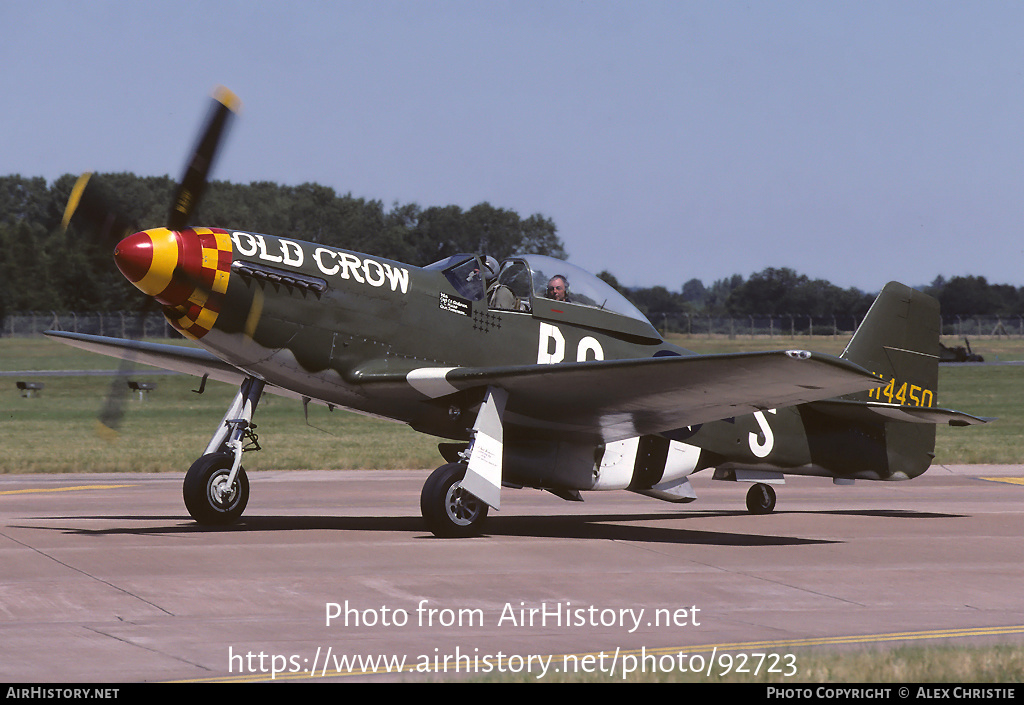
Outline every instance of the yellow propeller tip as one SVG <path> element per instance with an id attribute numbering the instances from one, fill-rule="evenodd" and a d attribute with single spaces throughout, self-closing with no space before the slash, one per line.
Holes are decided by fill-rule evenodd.
<path id="1" fill-rule="evenodd" d="M 237 95 L 229 89 L 223 86 L 218 86 L 214 92 L 214 98 L 233 112 L 238 113 L 241 107 L 241 102 Z"/>
<path id="2" fill-rule="evenodd" d="M 84 172 L 78 179 L 71 192 L 62 220 L 61 225 L 63 230 L 67 230 L 70 221 L 80 202 L 82 194 L 93 172 Z"/>
<path id="3" fill-rule="evenodd" d="M 108 443 L 116 443 L 119 439 L 120 435 L 117 430 L 107 425 L 101 421 L 97 420 L 95 424 L 95 432 L 99 437 Z"/>

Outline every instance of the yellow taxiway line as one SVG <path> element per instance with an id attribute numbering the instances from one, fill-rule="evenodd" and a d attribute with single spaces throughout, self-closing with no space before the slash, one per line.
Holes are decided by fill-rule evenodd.
<path id="1" fill-rule="evenodd" d="M 1024 634 L 1024 624 L 1006 626 L 963 628 L 858 635 L 823 637 L 768 641 L 739 642 L 622 650 L 616 649 L 614 659 L 618 660 L 625 656 L 637 657 L 641 655 L 653 656 L 682 653 L 687 654 L 711 654 L 712 662 L 717 652 L 746 651 L 761 649 L 780 649 L 802 647 L 878 643 L 885 642 Z M 415 674 L 420 672 L 421 662 L 396 668 L 379 667 L 374 669 L 341 671 L 328 668 L 295 672 L 280 672 L 272 679 L 277 681 L 308 680 L 322 678 L 382 675 Z M 228 683 L 251 682 L 264 682 L 271 679 L 268 673 L 187 680 L 174 682 Z M 563 663 L 565 659 L 608 658 L 614 653 L 610 649 L 603 652 L 552 655 L 541 657 Z M 503 663 L 491 662 L 492 672 L 500 672 L 512 656 L 504 656 Z M 447 673 L 425 672 L 433 676 L 459 673 L 458 669 L 450 668 Z"/>
<path id="2" fill-rule="evenodd" d="M 115 485 L 92 485 L 54 488 L 37 488 L 14 490 L 0 491 L 0 495 L 59 492 L 118 488 L 129 487 L 133 485 L 127 484 L 119 484 Z"/>

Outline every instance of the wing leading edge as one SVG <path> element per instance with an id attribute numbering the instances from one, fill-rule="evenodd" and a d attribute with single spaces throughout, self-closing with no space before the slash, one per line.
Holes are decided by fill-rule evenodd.
<path id="1" fill-rule="evenodd" d="M 205 350 L 186 346 L 154 343 L 61 331 L 45 331 L 44 335 L 77 348 L 112 357 L 154 366 L 169 370 L 201 377 L 207 375 L 211 379 L 238 386 L 246 375 L 238 369 Z"/>

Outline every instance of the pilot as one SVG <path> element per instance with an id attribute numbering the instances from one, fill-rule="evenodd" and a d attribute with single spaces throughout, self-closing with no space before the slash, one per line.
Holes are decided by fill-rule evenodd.
<path id="1" fill-rule="evenodd" d="M 548 282 L 546 292 L 546 297 L 558 301 L 569 302 L 568 293 L 569 285 L 565 276 L 556 273 Z"/>

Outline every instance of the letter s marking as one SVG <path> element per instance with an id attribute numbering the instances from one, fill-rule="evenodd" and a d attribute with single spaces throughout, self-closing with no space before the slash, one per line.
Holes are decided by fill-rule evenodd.
<path id="1" fill-rule="evenodd" d="M 774 435 L 767 421 L 763 412 L 759 411 L 753 414 L 762 434 L 748 433 L 748 439 L 749 447 L 754 455 L 759 458 L 765 458 L 772 452 L 774 445 Z M 777 410 L 770 408 L 769 413 L 776 414 Z M 760 435 L 764 436 L 764 442 L 760 443 Z"/>

